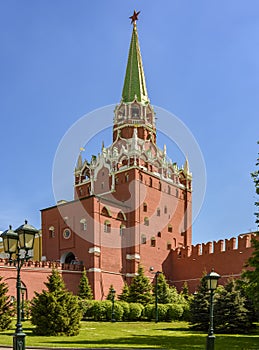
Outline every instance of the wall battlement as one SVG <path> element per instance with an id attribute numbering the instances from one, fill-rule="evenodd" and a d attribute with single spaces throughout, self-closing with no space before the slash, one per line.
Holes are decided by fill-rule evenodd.
<path id="1" fill-rule="evenodd" d="M 251 241 L 252 237 L 256 237 L 256 233 L 251 233 L 247 234 L 240 234 L 237 238 L 233 237 L 229 239 L 221 240 L 194 245 L 186 247 L 178 248 L 174 249 L 172 254 L 174 258 L 182 259 L 187 258 L 196 258 L 208 255 L 221 253 L 225 252 L 238 251 L 242 254 L 245 249 L 251 248 Z"/>

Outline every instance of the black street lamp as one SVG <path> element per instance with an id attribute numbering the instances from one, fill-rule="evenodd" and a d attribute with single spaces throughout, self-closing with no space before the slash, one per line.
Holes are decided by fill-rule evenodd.
<path id="1" fill-rule="evenodd" d="M 213 318 L 214 318 L 213 314 L 214 304 L 213 302 L 214 294 L 215 289 L 216 291 L 218 280 L 221 276 L 212 269 L 212 271 L 208 274 L 206 276 L 207 283 L 207 287 L 210 292 L 210 325 L 208 334 L 207 339 L 207 343 L 206 350 L 214 350 L 215 337 L 214 333 L 213 324 Z"/>
<path id="2" fill-rule="evenodd" d="M 151 273 L 155 274 L 155 322 L 158 323 L 158 318 L 159 320 L 158 313 L 158 278 L 159 274 L 163 273 L 159 271 L 154 272 L 154 268 L 153 267 L 149 267 L 151 268 L 149 269 Z"/>
<path id="3" fill-rule="evenodd" d="M 111 290 L 112 296 L 112 315 L 111 322 L 116 322 L 115 315 L 115 311 L 114 307 L 115 299 L 116 290 L 114 289 Z"/>
<path id="4" fill-rule="evenodd" d="M 10 263 L 14 262 L 17 270 L 17 278 L 16 282 L 17 298 L 17 321 L 15 333 L 13 336 L 13 350 L 25 350 L 25 338 L 26 334 L 23 333 L 21 321 L 21 282 L 20 271 L 22 266 L 24 262 L 31 258 L 29 255 L 29 250 L 33 249 L 35 235 L 38 233 L 38 230 L 32 226 L 28 224 L 25 219 L 25 224 L 22 225 L 13 231 L 11 226 L 9 226 L 9 230 L 4 231 L 1 235 L 3 241 L 4 249 L 5 253 L 9 254 L 9 261 Z M 13 254 L 15 254 L 15 259 L 11 259 Z M 21 255 L 21 251 L 26 252 Z"/>
<path id="5" fill-rule="evenodd" d="M 26 289 L 25 287 L 21 287 L 22 302 L 21 307 L 21 320 L 22 322 L 25 321 L 25 317 L 24 304 L 24 297 Z"/>

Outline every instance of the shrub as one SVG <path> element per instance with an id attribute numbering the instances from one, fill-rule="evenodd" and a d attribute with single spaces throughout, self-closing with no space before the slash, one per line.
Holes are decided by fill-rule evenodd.
<path id="1" fill-rule="evenodd" d="M 138 303 L 131 303 L 129 304 L 130 310 L 129 317 L 129 321 L 136 321 L 140 319 L 142 314 L 142 309 L 143 311 L 144 307 L 142 304 Z"/>
<path id="2" fill-rule="evenodd" d="M 82 319 L 85 320 L 89 320 L 94 319 L 93 304 L 94 306 L 95 301 L 93 300 L 79 300 L 79 304 L 82 314 Z"/>
<path id="3" fill-rule="evenodd" d="M 167 321 L 180 320 L 183 314 L 183 306 L 181 304 L 177 304 L 173 303 L 175 304 L 167 304 Z"/>
<path id="4" fill-rule="evenodd" d="M 97 321 L 107 321 L 108 319 L 108 309 L 111 308 L 112 302 L 107 300 L 103 301 L 95 301 L 92 307 L 92 311 L 94 320 Z"/>
<path id="5" fill-rule="evenodd" d="M 124 309 L 123 308 L 120 304 L 121 303 L 115 302 L 114 305 L 114 319 L 117 321 L 121 321 L 123 318 Z M 111 305 L 107 305 L 107 319 L 110 320 L 112 319 L 112 303 Z"/>
<path id="6" fill-rule="evenodd" d="M 129 303 L 124 301 L 119 301 L 118 303 L 123 309 L 123 313 L 122 320 L 125 321 L 129 320 L 130 308 Z"/>

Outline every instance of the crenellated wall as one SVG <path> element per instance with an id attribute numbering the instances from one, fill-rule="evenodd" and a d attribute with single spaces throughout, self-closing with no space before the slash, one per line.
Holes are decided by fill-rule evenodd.
<path id="1" fill-rule="evenodd" d="M 199 244 L 183 248 L 178 248 L 172 251 L 171 258 L 172 267 L 171 274 L 167 278 L 180 290 L 184 282 L 187 281 L 190 291 L 194 292 L 204 272 L 209 273 L 212 268 L 221 275 L 219 282 L 219 284 L 224 284 L 231 277 L 239 277 L 247 260 L 251 256 L 253 249 L 251 246 L 251 238 L 255 237 L 255 233 L 240 234 L 237 238 L 233 238 Z"/>

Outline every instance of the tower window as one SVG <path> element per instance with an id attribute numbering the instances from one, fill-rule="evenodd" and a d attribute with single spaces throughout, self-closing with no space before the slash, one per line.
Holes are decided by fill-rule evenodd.
<path id="1" fill-rule="evenodd" d="M 125 181 L 128 182 L 129 182 L 129 174 L 126 174 L 125 177 Z"/>
<path id="2" fill-rule="evenodd" d="M 159 191 L 163 190 L 162 189 L 162 185 L 160 181 L 159 183 Z"/>
<path id="3" fill-rule="evenodd" d="M 145 203 L 143 203 L 143 211 L 146 212 L 147 212 L 147 204 Z"/>
<path id="4" fill-rule="evenodd" d="M 122 236 L 125 230 L 126 226 L 124 225 L 120 225 L 120 235 Z"/>
<path id="5" fill-rule="evenodd" d="M 80 222 L 80 226 L 82 231 L 86 231 L 87 229 L 87 224 L 86 219 L 81 219 Z"/>
<path id="6" fill-rule="evenodd" d="M 111 226 L 110 222 L 106 220 L 104 224 L 104 232 L 106 233 L 110 233 L 111 231 Z"/>
<path id="7" fill-rule="evenodd" d="M 153 236 L 151 239 L 151 247 L 155 247 L 156 245 L 156 240 Z"/>
<path id="8" fill-rule="evenodd" d="M 150 176 L 149 181 L 149 186 L 152 187 L 152 178 Z"/>
<path id="9" fill-rule="evenodd" d="M 143 175 L 141 174 L 139 174 L 139 179 L 142 183 L 143 181 Z"/>
<path id="10" fill-rule="evenodd" d="M 176 190 L 176 195 L 177 199 L 179 195 L 179 192 L 177 188 Z"/>
<path id="11" fill-rule="evenodd" d="M 159 232 L 158 231 L 157 236 L 161 238 L 161 232 Z"/>
<path id="12" fill-rule="evenodd" d="M 157 216 L 160 216 L 160 208 L 157 208 Z"/>
<path id="13" fill-rule="evenodd" d="M 171 188 L 172 187 L 168 186 L 168 194 L 171 194 Z"/>
<path id="14" fill-rule="evenodd" d="M 143 233 L 141 236 L 141 244 L 146 244 L 146 237 Z"/>
<path id="15" fill-rule="evenodd" d="M 172 225 L 170 223 L 168 226 L 168 232 L 172 233 L 173 231 Z"/>
<path id="16" fill-rule="evenodd" d="M 167 250 L 171 250 L 172 249 L 172 245 L 171 242 L 168 242 L 167 245 Z"/>
<path id="17" fill-rule="evenodd" d="M 54 226 L 50 226 L 52 227 L 49 227 L 49 236 L 50 238 L 54 238 L 55 236 L 55 231 Z"/>
<path id="18" fill-rule="evenodd" d="M 148 217 L 145 217 L 144 220 L 144 225 L 149 226 L 149 221 Z"/>
<path id="19" fill-rule="evenodd" d="M 132 113 L 132 118 L 139 118 L 140 112 L 139 111 L 139 107 L 135 106 L 134 105 L 131 109 Z"/>
<path id="20" fill-rule="evenodd" d="M 164 209 L 164 214 L 167 214 L 167 206 L 165 206 Z"/>

